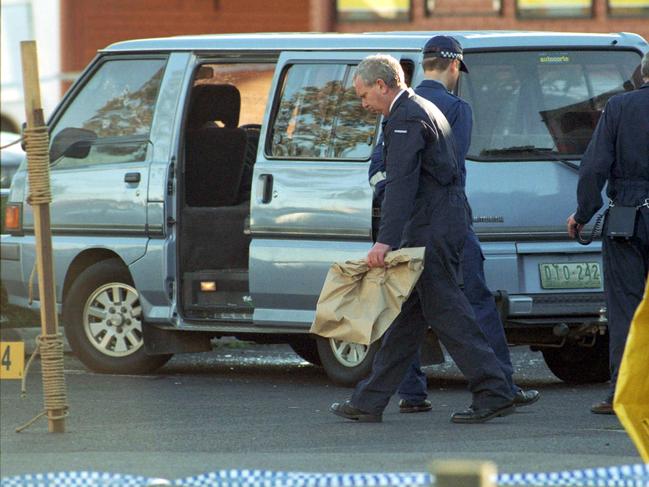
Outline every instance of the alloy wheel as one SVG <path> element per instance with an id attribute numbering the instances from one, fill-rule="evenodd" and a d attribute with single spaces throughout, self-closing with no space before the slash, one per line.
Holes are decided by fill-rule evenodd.
<path id="1" fill-rule="evenodd" d="M 334 339 L 329 339 L 330 346 L 336 358 L 340 364 L 349 367 L 356 367 L 361 363 L 368 353 L 368 346 Z"/>
<path id="2" fill-rule="evenodd" d="M 123 283 L 114 282 L 103 285 L 90 295 L 84 308 L 84 330 L 91 344 L 103 354 L 115 357 L 124 357 L 132 354 L 143 346 L 143 338 L 141 318 L 142 312 L 138 294 L 134 288 Z"/>

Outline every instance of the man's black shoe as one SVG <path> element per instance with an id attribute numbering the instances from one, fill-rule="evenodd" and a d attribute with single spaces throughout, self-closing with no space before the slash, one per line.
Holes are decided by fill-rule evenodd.
<path id="1" fill-rule="evenodd" d="M 363 411 L 351 405 L 350 401 L 346 401 L 342 403 L 333 403 L 330 407 L 330 411 L 336 415 L 351 420 L 361 422 L 382 422 L 382 414 L 374 414 Z"/>
<path id="2" fill-rule="evenodd" d="M 520 407 L 530 405 L 536 402 L 540 397 L 539 391 L 535 390 L 531 390 L 525 391 L 520 388 L 515 395 L 513 400 L 515 407 Z"/>
<path id="3" fill-rule="evenodd" d="M 463 411 L 452 413 L 451 421 L 455 423 L 482 423 L 496 417 L 506 416 L 515 412 L 515 406 L 511 403 L 497 408 L 487 409 L 476 409 L 472 406 Z"/>
<path id="4" fill-rule="evenodd" d="M 432 404 L 429 400 L 425 400 L 417 402 L 413 402 L 403 399 L 399 400 L 399 409 L 400 413 L 407 413 L 426 412 L 432 410 Z"/>
<path id="5" fill-rule="evenodd" d="M 591 406 L 591 412 L 595 414 L 602 414 L 611 415 L 615 414 L 612 402 L 608 400 L 606 400 L 596 403 Z"/>

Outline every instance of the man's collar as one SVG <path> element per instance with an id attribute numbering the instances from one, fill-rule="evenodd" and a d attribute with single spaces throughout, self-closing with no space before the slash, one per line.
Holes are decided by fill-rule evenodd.
<path id="1" fill-rule="evenodd" d="M 433 79 L 428 79 L 428 78 L 423 80 L 420 84 L 421 87 L 421 85 L 426 86 L 430 88 L 437 89 L 442 89 L 446 91 L 449 91 L 447 87 L 440 81 Z"/>
<path id="2" fill-rule="evenodd" d="M 389 113 L 391 112 L 394 105 L 397 100 L 406 90 L 407 89 L 401 89 L 394 98 L 391 103 L 388 111 Z"/>
<path id="3" fill-rule="evenodd" d="M 391 113 L 394 107 L 399 103 L 400 103 L 400 100 L 404 99 L 403 94 L 405 93 L 408 98 L 412 92 L 413 93 L 411 89 L 410 88 L 406 88 L 399 91 L 400 92 L 396 95 L 391 104 L 388 113 Z"/>

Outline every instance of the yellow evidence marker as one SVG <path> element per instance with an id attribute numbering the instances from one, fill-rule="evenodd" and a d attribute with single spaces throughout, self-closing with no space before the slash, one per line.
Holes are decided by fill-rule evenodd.
<path id="1" fill-rule="evenodd" d="M 0 342 L 0 379 L 22 379 L 24 370 L 24 349 L 25 351 L 24 342 Z"/>

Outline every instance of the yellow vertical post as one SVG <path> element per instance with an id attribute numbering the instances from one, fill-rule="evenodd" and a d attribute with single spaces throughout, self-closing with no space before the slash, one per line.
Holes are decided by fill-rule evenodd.
<path id="1" fill-rule="evenodd" d="M 649 368 L 649 357 L 647 353 L 649 346 L 649 278 L 646 285 L 643 299 L 636 310 L 630 328 L 625 347 L 617 381 L 614 400 L 614 409 L 619 420 L 636 446 L 644 462 L 649 463 L 649 378 L 646 373 Z"/>
<path id="2" fill-rule="evenodd" d="M 39 294 L 42 337 L 59 337 L 56 307 L 49 206 L 50 200 L 48 139 L 41 102 L 36 45 L 35 41 L 22 41 L 21 46 L 23 81 L 27 127 L 26 131 L 26 142 L 30 191 L 30 203 L 33 209 Z M 45 402 L 47 412 L 49 432 L 65 432 L 65 417 L 67 406 L 61 406 L 61 384 L 63 389 L 63 403 L 65 399 L 65 390 L 62 365 L 57 371 L 46 370 L 48 365 L 43 350 L 41 348 Z M 46 381 L 58 384 L 59 391 L 54 392 L 59 396 L 53 401 L 48 401 L 48 394 L 51 390 Z M 60 355 L 60 362 L 63 363 L 63 349 L 60 345 L 53 354 Z M 37 159 L 41 161 L 40 169 L 35 168 Z M 29 137 L 30 132 L 37 132 L 35 137 Z"/>
<path id="3" fill-rule="evenodd" d="M 496 487 L 497 467 L 493 462 L 462 460 L 440 460 L 431 462 L 430 471 L 435 477 L 435 487 Z"/>

